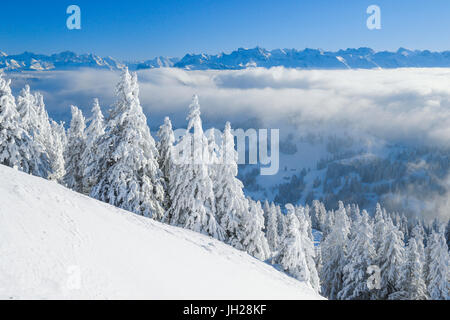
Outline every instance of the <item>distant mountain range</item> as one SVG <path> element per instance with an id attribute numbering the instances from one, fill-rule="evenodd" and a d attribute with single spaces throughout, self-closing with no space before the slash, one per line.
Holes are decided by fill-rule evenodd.
<path id="1" fill-rule="evenodd" d="M 137 70 L 167 67 L 172 67 L 190 70 L 234 70 L 257 67 L 269 67 L 281 66 L 289 68 L 314 69 L 370 69 L 379 68 L 383 69 L 413 67 L 450 67 L 450 51 L 438 52 L 433 52 L 426 50 L 410 50 L 401 48 L 395 52 L 382 51 L 377 52 L 369 48 L 348 49 L 335 52 L 312 49 L 297 50 L 293 49 L 276 49 L 271 51 L 259 47 L 251 49 L 241 48 L 228 54 L 222 53 L 216 55 L 200 54 L 187 54 L 181 59 L 177 58 L 159 57 L 152 60 L 133 62 L 121 62 L 111 57 L 102 58 L 93 54 L 85 54 L 79 55 L 69 51 L 51 55 L 36 54 L 29 52 L 17 55 L 10 55 L 0 52 L 0 70 L 9 71 L 28 71 L 65 70 L 81 68 L 91 68 L 117 70 L 127 66 L 132 70 Z"/>

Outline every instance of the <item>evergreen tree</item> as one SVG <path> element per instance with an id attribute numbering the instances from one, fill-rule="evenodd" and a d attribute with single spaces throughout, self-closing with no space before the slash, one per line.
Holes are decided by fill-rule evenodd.
<path id="1" fill-rule="evenodd" d="M 334 223 L 329 234 L 325 238 L 321 246 L 322 258 L 323 263 L 321 272 L 322 288 L 322 293 L 327 297 L 334 300 L 338 298 L 338 293 L 343 289 L 343 269 L 346 263 L 347 251 L 347 243 L 350 230 L 350 223 L 346 211 L 342 202 L 339 202 L 339 208 L 336 212 L 334 218 Z"/>
<path id="2" fill-rule="evenodd" d="M 351 233 L 353 234 L 352 238 L 349 242 L 347 256 L 346 260 L 347 262 L 343 269 L 343 289 L 338 293 L 338 298 L 344 300 L 368 300 L 372 298 L 372 294 L 367 285 L 368 277 L 367 271 L 368 267 L 372 265 L 376 255 L 373 243 L 373 232 L 371 222 L 370 224 L 368 213 L 364 210 L 360 217 L 355 217 L 356 219 L 353 223 Z"/>
<path id="3" fill-rule="evenodd" d="M 89 195 L 92 189 L 98 182 L 99 177 L 95 175 L 96 169 L 100 157 L 99 150 L 99 143 L 101 138 L 104 134 L 104 118 L 99 103 L 98 99 L 94 99 L 92 110 L 92 117 L 85 133 L 86 138 L 85 149 L 82 155 L 82 160 L 81 165 L 83 172 L 82 184 L 83 186 L 82 192 Z"/>
<path id="4" fill-rule="evenodd" d="M 446 227 L 446 238 L 447 246 L 450 247 L 450 220 L 449 220 Z"/>
<path id="5" fill-rule="evenodd" d="M 381 207 L 379 203 L 377 203 L 374 217 L 373 238 L 374 247 L 377 255 L 377 263 L 379 264 L 380 259 L 378 256 L 385 236 L 386 230 L 386 225 Z"/>
<path id="6" fill-rule="evenodd" d="M 242 243 L 244 250 L 251 255 L 256 258 L 263 261 L 267 259 L 270 254 L 270 250 L 263 232 L 264 226 L 264 222 L 263 211 L 260 202 L 256 202 L 251 199 L 248 199 L 248 210 L 244 213 L 243 218 L 243 227 L 244 237 Z"/>
<path id="7" fill-rule="evenodd" d="M 0 164 L 12 167 L 27 173 L 42 177 L 47 178 L 49 167 L 48 160 L 43 151 L 33 140 L 27 132 L 22 126 L 19 113 L 18 113 L 14 96 L 12 95 L 10 85 L 11 81 L 3 79 L 3 75 L 0 71 Z"/>
<path id="8" fill-rule="evenodd" d="M 282 243 L 283 242 L 287 232 L 287 221 L 286 216 L 282 213 L 281 208 L 281 207 L 277 205 L 276 208 L 277 217 L 278 227 L 278 238 L 280 243 Z"/>
<path id="9" fill-rule="evenodd" d="M 278 227 L 278 223 L 277 218 L 278 220 L 277 210 L 274 204 L 272 203 L 269 208 L 268 215 L 266 230 L 267 239 L 269 246 L 270 250 L 273 252 L 277 251 L 279 247 Z"/>
<path id="10" fill-rule="evenodd" d="M 154 140 L 147 125 L 147 121 L 139 101 L 139 88 L 136 74 L 130 75 L 129 70 L 125 69 L 117 86 L 117 100 L 110 114 L 105 133 L 99 142 L 99 152 L 102 156 L 97 170 L 94 174 L 98 176 L 98 183 L 92 188 L 91 196 L 113 205 L 156 220 L 160 220 L 164 212 L 162 205 L 164 201 L 164 193 L 161 175 L 157 162 L 158 154 Z"/>
<path id="11" fill-rule="evenodd" d="M 54 120 L 50 120 L 50 127 L 51 133 L 49 138 L 50 146 L 47 146 L 47 151 L 49 155 L 50 159 L 51 169 L 52 167 L 52 173 L 49 177 L 49 179 L 58 182 L 62 182 L 66 172 L 65 169 L 65 165 L 64 152 L 66 148 L 67 144 L 67 138 L 66 133 L 63 122 L 58 124 Z"/>
<path id="12" fill-rule="evenodd" d="M 208 156 L 208 141 L 203 131 L 200 115 L 200 108 L 197 96 L 194 96 L 188 117 L 188 128 L 186 133 L 176 147 L 174 151 L 175 166 L 170 173 L 169 192 L 172 204 L 164 217 L 164 221 L 172 225 L 180 226 L 191 230 L 209 235 L 220 240 L 225 240 L 225 233 L 223 229 L 216 220 L 215 197 L 213 190 L 213 185 L 208 170 L 208 164 L 204 161 Z M 193 128 L 194 133 L 190 133 Z"/>
<path id="13" fill-rule="evenodd" d="M 302 239 L 300 228 L 300 224 L 296 215 L 292 212 L 287 215 L 288 224 L 287 222 L 287 231 L 286 236 L 283 240 L 277 260 L 277 262 L 286 273 L 301 281 L 309 282 L 311 278 L 310 270 L 309 270 Z"/>
<path id="14" fill-rule="evenodd" d="M 386 231 L 380 249 L 378 256 L 381 275 L 381 279 L 379 297 L 381 299 L 395 299 L 396 294 L 402 290 L 402 286 L 400 277 L 401 273 L 401 268 L 405 261 L 403 234 L 393 223 L 391 219 L 387 217 L 386 226 Z"/>
<path id="15" fill-rule="evenodd" d="M 231 131 L 231 124 L 227 122 L 223 133 L 220 164 L 215 169 L 216 176 L 215 180 L 216 214 L 225 233 L 230 245 L 238 249 L 243 249 L 242 243 L 243 239 L 242 231 L 242 219 L 248 210 L 249 205 L 247 200 L 244 195 L 242 182 L 237 179 L 238 169 L 237 165 L 238 155 L 234 146 L 234 137 Z M 259 212 L 255 209 L 255 205 L 250 204 L 251 209 L 253 209 L 253 214 L 259 218 Z M 214 153 L 214 149 L 209 151 Z M 213 145 L 210 141 L 209 146 Z M 262 228 L 265 227 L 263 222 Z"/>
<path id="16" fill-rule="evenodd" d="M 159 154 L 158 163 L 161 170 L 164 182 L 165 196 L 165 203 L 164 205 L 165 209 L 169 209 L 171 204 L 168 189 L 169 186 L 170 172 L 174 167 L 172 156 L 175 139 L 171 121 L 168 116 L 164 118 L 164 124 L 160 128 L 157 134 L 159 140 L 157 144 L 157 149 Z"/>
<path id="17" fill-rule="evenodd" d="M 72 116 L 70 127 L 67 136 L 68 140 L 64 155 L 66 167 L 65 169 L 66 173 L 64 177 L 64 182 L 67 187 L 77 192 L 83 192 L 83 177 L 82 156 L 85 150 L 86 145 L 85 128 L 85 119 L 81 111 L 75 106 L 71 106 Z"/>
<path id="18" fill-rule="evenodd" d="M 449 291 L 449 262 L 450 264 L 448 248 L 444 235 L 444 228 L 441 228 L 440 232 L 434 231 L 431 235 L 429 241 L 429 254 L 428 279 L 428 289 L 429 295 L 432 300 L 450 300 Z"/>
<path id="19" fill-rule="evenodd" d="M 311 222 L 309 218 L 307 211 L 310 211 L 302 207 L 298 207 L 300 208 L 296 208 L 295 213 L 298 219 L 302 245 L 302 249 L 304 250 L 304 254 L 309 272 L 309 277 L 308 281 L 312 287 L 316 292 L 320 292 L 320 281 L 317 269 L 315 260 L 316 256 L 316 250 L 315 252 L 314 242 L 311 231 Z"/>
<path id="20" fill-rule="evenodd" d="M 424 278 L 423 266 L 423 262 L 419 252 L 415 237 L 411 237 L 409 241 L 408 245 L 406 249 L 406 261 L 402 267 L 401 274 L 401 281 L 403 292 L 398 297 L 398 299 L 419 300 L 427 300 L 427 290 Z"/>

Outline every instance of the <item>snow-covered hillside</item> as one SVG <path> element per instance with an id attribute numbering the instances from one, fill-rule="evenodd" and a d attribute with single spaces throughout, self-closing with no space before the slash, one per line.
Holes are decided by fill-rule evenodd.
<path id="1" fill-rule="evenodd" d="M 0 165 L 0 299 L 84 298 L 91 299 L 133 298 L 140 299 L 323 299 L 307 285 L 285 275 L 272 267 L 209 237 L 186 230 L 165 225 L 116 208 L 71 191 L 55 183 L 31 176 Z"/>

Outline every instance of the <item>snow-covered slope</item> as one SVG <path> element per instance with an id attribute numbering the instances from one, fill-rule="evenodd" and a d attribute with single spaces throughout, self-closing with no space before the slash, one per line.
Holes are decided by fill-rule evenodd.
<path id="1" fill-rule="evenodd" d="M 162 299 L 321 299 L 309 286 L 285 275 L 266 264 L 211 238 L 189 231 L 161 224 L 105 204 L 73 192 L 53 182 L 30 176 L 7 167 L 0 165 L 0 299 L 82 298 L 93 299 L 113 298 Z"/>

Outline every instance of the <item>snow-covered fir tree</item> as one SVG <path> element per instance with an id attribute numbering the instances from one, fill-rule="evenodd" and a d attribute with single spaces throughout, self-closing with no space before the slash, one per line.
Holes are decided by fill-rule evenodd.
<path id="1" fill-rule="evenodd" d="M 51 147 L 49 153 L 51 157 L 52 175 L 49 177 L 50 179 L 61 183 L 65 174 L 65 164 L 64 153 L 67 144 L 67 140 L 66 131 L 64 127 L 64 122 L 57 123 L 52 119 L 50 123 L 51 129 Z"/>
<path id="2" fill-rule="evenodd" d="M 10 86 L 11 80 L 6 80 L 0 71 L 0 164 L 6 165 L 31 174 L 42 177 L 47 178 L 49 171 L 49 161 L 44 151 L 39 145 L 35 143 L 27 131 L 23 128 L 19 113 L 16 106 L 16 100 L 12 94 Z"/>
<path id="3" fill-rule="evenodd" d="M 327 212 L 325 208 L 324 204 L 317 200 L 313 200 L 312 205 L 312 215 L 311 213 L 312 219 L 312 227 L 321 231 L 323 231 Z"/>
<path id="4" fill-rule="evenodd" d="M 313 288 L 316 292 L 320 292 L 320 281 L 316 265 L 316 251 L 314 245 L 314 241 L 311 230 L 311 221 L 308 213 L 309 209 L 301 207 L 293 208 L 289 208 L 287 207 L 289 211 L 293 209 L 298 219 L 299 223 L 299 228 L 301 237 L 302 247 L 305 256 L 306 262 L 309 272 L 309 277 L 308 281 Z"/>
<path id="5" fill-rule="evenodd" d="M 384 239 L 386 231 L 386 223 L 384 219 L 383 212 L 380 204 L 378 203 L 377 203 L 375 211 L 374 219 L 373 234 L 373 240 L 375 251 L 377 255 L 376 261 L 378 265 L 379 264 L 381 259 L 378 255 Z"/>
<path id="6" fill-rule="evenodd" d="M 368 288 L 367 281 L 369 276 L 367 273 L 368 267 L 372 265 L 376 255 L 373 243 L 373 232 L 372 227 L 368 213 L 364 209 L 360 217 L 356 216 L 351 227 L 351 238 L 349 241 L 346 260 L 346 264 L 343 269 L 343 287 L 337 297 L 342 300 L 368 300 L 372 298 L 372 291 Z"/>
<path id="7" fill-rule="evenodd" d="M 272 252 L 274 252 L 278 250 L 279 246 L 278 225 L 278 221 L 277 220 L 278 218 L 276 206 L 273 202 L 269 207 L 268 211 L 268 215 L 266 223 L 266 235 L 269 247 Z"/>
<path id="8" fill-rule="evenodd" d="M 85 121 L 82 111 L 75 106 L 71 106 L 72 116 L 71 122 L 67 134 L 67 145 L 64 154 L 66 168 L 65 169 L 66 173 L 64 177 L 64 184 L 71 189 L 78 192 L 83 192 L 83 174 L 82 160 L 86 145 L 85 128 L 86 128 Z"/>
<path id="9" fill-rule="evenodd" d="M 428 279 L 428 291 L 429 295 L 432 300 L 450 300 L 449 291 L 449 251 L 444 234 L 444 230 L 443 226 L 439 232 L 433 231 L 428 242 L 429 252 Z"/>
<path id="10" fill-rule="evenodd" d="M 244 194 L 242 182 L 236 177 L 238 173 L 237 160 L 238 162 L 238 155 L 235 149 L 234 137 L 231 131 L 231 124 L 227 122 L 223 133 L 220 160 L 220 164 L 214 167 L 216 176 L 214 182 L 214 187 L 216 199 L 216 214 L 225 233 L 229 244 L 239 249 L 243 249 L 243 218 L 248 212 L 249 203 Z M 260 219 L 259 212 L 255 212 L 255 205 L 251 204 L 255 219 Z M 214 145 L 210 141 L 209 146 Z M 255 227 L 255 233 L 259 225 Z M 264 220 L 262 226 L 264 229 Z M 258 233 L 257 237 L 261 236 Z M 250 222 L 244 221 L 248 224 Z M 212 153 L 214 150 L 210 150 Z"/>
<path id="11" fill-rule="evenodd" d="M 244 212 L 242 219 L 243 220 L 242 224 L 244 236 L 242 242 L 243 247 L 246 252 L 252 256 L 258 259 L 263 261 L 270 256 L 270 250 L 266 239 L 263 231 L 264 227 L 264 221 L 263 210 L 259 201 L 258 202 L 251 200 L 253 199 L 248 198 L 248 210 Z"/>
<path id="12" fill-rule="evenodd" d="M 419 252 L 415 237 L 411 237 L 409 241 L 406 251 L 405 263 L 403 265 L 401 269 L 401 277 L 400 275 L 401 288 L 404 292 L 399 292 L 396 297 L 397 299 L 416 300 L 427 300 L 427 290 L 425 281 L 424 276 L 424 268 L 422 259 Z"/>
<path id="13" fill-rule="evenodd" d="M 95 174 L 98 175 L 98 183 L 92 188 L 91 196 L 116 206 L 159 221 L 164 213 L 163 205 L 164 199 L 164 193 L 160 169 L 157 160 L 159 155 L 147 124 L 147 119 L 143 112 L 139 99 L 139 88 L 136 74 L 131 75 L 127 69 L 125 69 L 117 86 L 116 92 L 117 100 L 111 112 L 106 126 L 105 133 L 99 143 L 99 152 L 102 156 Z"/>
<path id="14" fill-rule="evenodd" d="M 305 250 L 303 247 L 302 234 L 301 236 L 300 224 L 297 217 L 294 212 L 290 212 L 287 216 L 288 223 L 287 224 L 287 230 L 286 235 L 280 247 L 279 254 L 277 258 L 277 262 L 286 273 L 301 281 L 309 282 L 311 278 L 310 272 L 305 254 Z"/>
<path id="15" fill-rule="evenodd" d="M 104 119 L 98 99 L 94 99 L 92 110 L 92 116 L 88 127 L 85 132 L 85 149 L 82 158 L 81 166 L 83 171 L 82 186 L 82 192 L 89 195 L 92 189 L 98 182 L 98 177 L 96 174 L 96 168 L 99 164 L 98 161 L 101 156 L 99 153 L 99 143 L 105 132 Z"/>
<path id="16" fill-rule="evenodd" d="M 159 140 L 157 144 L 157 148 L 159 156 L 158 161 L 159 166 L 161 171 L 164 182 L 165 198 L 164 208 L 167 210 L 171 205 L 169 193 L 168 191 L 170 175 L 170 171 L 174 168 L 173 159 L 173 150 L 175 139 L 171 121 L 169 117 L 165 117 L 164 123 L 160 128 L 157 134 Z"/>
<path id="17" fill-rule="evenodd" d="M 205 160 L 208 156 L 208 140 L 203 131 L 199 101 L 197 96 L 195 95 L 191 104 L 189 114 L 187 120 L 189 121 L 187 131 L 180 141 L 176 146 L 174 150 L 174 166 L 170 173 L 169 189 L 169 193 L 171 201 L 171 206 L 165 215 L 163 220 L 167 223 L 209 235 L 220 240 L 225 240 L 225 233 L 216 218 L 216 207 L 212 181 L 208 171 L 208 165 Z M 193 133 L 189 132 L 193 129 Z"/>
<path id="18" fill-rule="evenodd" d="M 281 207 L 277 205 L 276 208 L 277 217 L 278 227 L 278 238 L 281 244 L 282 241 L 283 242 L 287 232 L 287 220 L 286 216 L 282 213 Z"/>
<path id="19" fill-rule="evenodd" d="M 321 246 L 322 260 L 323 265 L 321 270 L 322 292 L 326 297 L 334 300 L 338 298 L 338 293 L 343 289 L 343 269 L 346 263 L 348 237 L 350 230 L 350 222 L 346 213 L 343 203 L 339 201 L 339 208 L 334 215 L 334 223 L 329 233 L 323 241 Z"/>
<path id="20" fill-rule="evenodd" d="M 395 299 L 396 295 L 402 290 L 401 276 L 401 269 L 405 261 L 405 251 L 403 239 L 404 237 L 402 232 L 397 228 L 389 217 L 386 219 L 386 231 L 384 234 L 384 238 L 381 244 L 380 250 L 378 253 L 378 262 L 380 267 L 381 277 L 380 290 L 378 293 L 378 298 L 383 300 L 388 299 Z"/>

